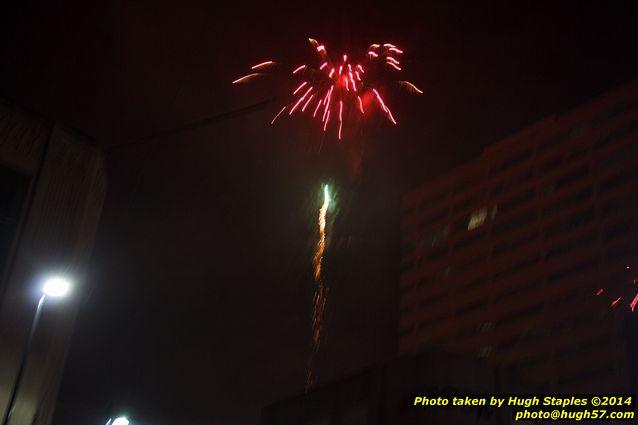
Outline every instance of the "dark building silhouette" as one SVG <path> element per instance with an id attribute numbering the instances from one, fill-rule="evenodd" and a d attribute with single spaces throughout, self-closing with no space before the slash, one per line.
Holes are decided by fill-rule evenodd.
<path id="1" fill-rule="evenodd" d="M 19 362 L 44 279 L 54 274 L 63 274 L 73 281 L 75 287 L 67 299 L 46 301 L 44 306 L 10 424 L 17 425 L 48 424 L 51 419 L 78 306 L 83 278 L 90 255 L 106 190 L 106 175 L 103 155 L 100 150 L 81 137 L 58 125 L 32 116 L 6 103 L 0 102 L 0 399 L 0 414 L 4 414 L 12 387 L 15 381 Z"/>
<path id="2" fill-rule="evenodd" d="M 498 368 L 490 367 L 476 359 L 444 352 L 422 352 L 415 355 L 402 356 L 391 362 L 367 369 L 355 375 L 324 385 L 306 394 L 301 394 L 265 407 L 262 412 L 261 425 L 394 425 L 441 424 L 468 425 L 472 424 L 493 425 L 504 425 L 512 423 L 511 411 L 507 408 L 493 409 L 488 406 L 458 407 L 414 407 L 414 396 L 439 394 L 458 395 L 462 394 L 473 395 L 504 393 L 527 393 Z"/>
<path id="3" fill-rule="evenodd" d="M 521 378 L 552 391 L 617 391 L 629 389 L 635 372 L 631 351 L 636 318 L 630 306 L 638 291 L 633 270 L 638 268 L 638 80 L 562 115 L 549 117 L 487 148 L 481 156 L 422 185 L 404 196 L 402 203 L 402 269 L 400 283 L 399 352 L 406 354 L 428 347 L 440 347 L 480 358 L 515 371 Z"/>

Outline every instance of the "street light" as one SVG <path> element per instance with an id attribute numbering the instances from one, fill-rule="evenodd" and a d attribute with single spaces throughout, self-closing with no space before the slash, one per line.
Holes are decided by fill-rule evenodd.
<path id="1" fill-rule="evenodd" d="M 42 289 L 42 294 L 37 305 L 34 316 L 32 320 L 31 327 L 22 354 L 16 378 L 10 395 L 8 404 L 3 418 L 2 425 L 8 425 L 10 419 L 14 409 L 17 395 L 23 376 L 29 353 L 30 353 L 33 338 L 41 313 L 42 307 L 47 296 L 54 298 L 63 297 L 70 291 L 71 285 L 69 281 L 61 277 L 53 277 L 46 281 Z M 121 423 L 117 425 L 125 425 L 127 424 Z"/>
<path id="2" fill-rule="evenodd" d="M 112 425 L 129 425 L 129 420 L 125 417 L 119 417 L 112 421 L 111 424 Z M 106 424 L 108 425 L 108 423 Z M 110 420 L 109 421 L 110 423 Z"/>

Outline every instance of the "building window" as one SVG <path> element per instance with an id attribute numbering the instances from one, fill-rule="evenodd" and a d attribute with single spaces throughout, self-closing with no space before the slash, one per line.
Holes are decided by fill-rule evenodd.
<path id="1" fill-rule="evenodd" d="M 485 333 L 489 332 L 492 328 L 493 327 L 493 323 L 489 321 L 485 321 L 487 322 L 483 322 L 479 325 L 478 329 L 480 333 Z"/>
<path id="2" fill-rule="evenodd" d="M 528 169 L 521 173 L 510 176 L 496 184 L 495 185 L 492 191 L 492 195 L 496 195 L 510 189 L 514 187 L 521 187 L 527 182 L 531 180 L 533 173 L 532 167 Z"/>
<path id="3" fill-rule="evenodd" d="M 536 218 L 535 212 L 532 210 L 521 213 L 517 216 L 506 221 L 495 225 L 492 230 L 493 234 L 497 236 L 515 229 L 523 228 L 532 223 Z"/>
<path id="4" fill-rule="evenodd" d="M 509 158 L 505 160 L 499 165 L 492 168 L 492 174 L 495 174 L 520 163 L 530 158 L 532 154 L 532 149 L 525 150 L 527 151 L 520 152 Z"/>
<path id="5" fill-rule="evenodd" d="M 535 255 L 531 257 L 527 257 L 522 259 L 517 262 L 512 264 L 508 264 L 504 269 L 497 270 L 494 274 L 494 280 L 498 279 L 503 278 L 510 275 L 516 274 L 527 269 L 529 269 L 537 263 L 539 259 L 539 257 Z"/>
<path id="6" fill-rule="evenodd" d="M 430 274 L 420 281 L 420 286 L 425 286 L 430 284 L 435 283 L 448 277 L 451 271 L 451 267 L 448 267 L 440 271 Z"/>
<path id="7" fill-rule="evenodd" d="M 549 148 L 555 147 L 571 139 L 570 138 L 571 130 L 562 132 L 556 135 L 550 139 L 544 142 L 539 145 L 539 153 Z"/>
<path id="8" fill-rule="evenodd" d="M 504 253 L 509 253 L 536 240 L 536 233 L 531 233 L 515 239 L 506 241 L 502 243 L 494 245 L 493 255 L 497 256 Z"/>
<path id="9" fill-rule="evenodd" d="M 447 216 L 447 210 L 445 209 L 440 209 L 426 215 L 421 219 L 420 224 L 419 222 L 420 227 L 424 227 L 429 226 L 429 225 L 441 220 Z"/>
<path id="10" fill-rule="evenodd" d="M 614 141 L 618 140 L 627 135 L 633 132 L 638 129 L 638 120 L 634 120 L 627 125 L 621 128 L 617 128 L 598 140 L 595 144 L 596 148 L 600 148 Z"/>
<path id="11" fill-rule="evenodd" d="M 549 274 L 547 280 L 547 284 L 551 284 L 557 281 L 560 281 L 579 274 L 583 274 L 586 272 L 590 272 L 598 267 L 599 258 L 595 257 L 591 257 L 587 259 L 571 265 L 567 268 L 559 269 L 559 270 Z"/>
<path id="12" fill-rule="evenodd" d="M 634 167 L 629 167 L 618 173 L 604 180 L 600 184 L 600 193 L 604 194 L 607 192 L 617 188 L 618 187 L 633 183 L 638 177 L 638 169 Z"/>
<path id="13" fill-rule="evenodd" d="M 508 287 L 504 290 L 496 294 L 495 299 L 496 302 L 502 301 L 509 298 L 516 296 L 521 295 L 534 290 L 540 290 L 540 279 L 535 278 L 515 285 L 511 287 Z"/>
<path id="14" fill-rule="evenodd" d="M 448 297 L 448 293 L 449 292 L 446 291 L 439 293 L 430 296 L 424 299 L 419 303 L 418 308 L 419 309 L 439 303 L 446 299 Z"/>
<path id="15" fill-rule="evenodd" d="M 344 425 L 368 425 L 368 406 L 365 404 L 358 404 L 360 405 L 351 406 L 345 409 L 342 419 L 341 424 Z"/>
<path id="16" fill-rule="evenodd" d="M 489 298 L 481 298 L 483 299 L 475 300 L 457 309 L 455 313 L 456 316 L 462 316 L 471 312 L 487 307 L 489 303 Z"/>
<path id="17" fill-rule="evenodd" d="M 547 205 L 543 210 L 544 215 L 551 215 L 584 203 L 590 199 L 591 195 L 591 191 L 589 188 L 585 188 L 585 189 L 559 198 L 555 201 Z"/>
<path id="18" fill-rule="evenodd" d="M 486 358 L 490 356 L 494 350 L 494 347 L 490 345 L 488 345 L 483 347 L 479 350 L 478 357 L 481 358 Z"/>
<path id="19" fill-rule="evenodd" d="M 449 235 L 450 231 L 450 226 L 445 226 L 445 227 L 437 229 L 428 235 L 425 236 L 421 241 L 421 246 L 434 246 L 438 242 L 446 240 Z"/>
<path id="20" fill-rule="evenodd" d="M 606 122 L 612 118 L 617 116 L 637 107 L 638 105 L 638 98 L 634 98 L 620 104 L 615 105 L 603 113 L 592 120 L 592 125 L 599 125 Z"/>
<path id="21" fill-rule="evenodd" d="M 484 207 L 480 209 L 473 212 L 470 216 L 469 221 L 467 226 L 467 230 L 472 230 L 477 228 L 483 225 L 487 218 L 487 208 Z"/>
<path id="22" fill-rule="evenodd" d="M 533 190 L 530 190 L 519 193 L 512 197 L 506 200 L 501 203 L 501 211 L 506 212 L 517 209 L 519 207 L 527 203 L 533 199 L 534 195 Z M 496 205 L 493 209 L 493 214 L 495 214 Z"/>
<path id="23" fill-rule="evenodd" d="M 545 227 L 545 237 L 550 238 L 555 237 L 590 223 L 593 219 L 593 207 L 585 210 L 574 213 Z"/>
<path id="24" fill-rule="evenodd" d="M 543 311 L 543 302 L 539 302 L 530 306 L 526 306 L 512 311 L 501 317 L 496 320 L 496 326 L 514 323 L 520 321 L 524 319 L 533 317 Z"/>

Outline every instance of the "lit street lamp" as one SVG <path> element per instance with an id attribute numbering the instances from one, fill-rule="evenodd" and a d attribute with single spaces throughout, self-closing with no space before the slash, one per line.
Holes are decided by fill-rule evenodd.
<path id="1" fill-rule="evenodd" d="M 3 418 L 2 425 L 8 425 L 9 421 L 14 409 L 16 399 L 30 351 L 34 334 L 41 314 L 42 307 L 47 296 L 56 298 L 65 296 L 71 289 L 71 285 L 67 279 L 56 277 L 46 281 L 42 289 L 42 294 L 37 305 L 34 316 L 32 320 L 31 327 L 22 354 L 18 370 L 10 396 L 8 404 Z M 127 424 L 121 423 L 117 425 L 125 425 Z"/>
<path id="2" fill-rule="evenodd" d="M 129 425 L 129 420 L 125 417 L 122 416 L 117 418 L 111 422 L 111 420 L 110 418 L 106 425 Z"/>

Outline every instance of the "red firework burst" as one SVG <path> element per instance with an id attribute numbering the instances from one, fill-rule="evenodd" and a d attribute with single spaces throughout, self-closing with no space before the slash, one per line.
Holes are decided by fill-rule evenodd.
<path id="1" fill-rule="evenodd" d="M 336 127 L 338 139 L 341 141 L 344 118 L 352 112 L 361 116 L 365 115 L 364 105 L 370 104 L 366 100 L 371 99 L 393 125 L 397 123 L 390 109 L 384 101 L 378 90 L 384 79 L 379 76 L 389 73 L 393 75 L 402 70 L 399 58 L 404 52 L 393 44 L 372 44 L 367 50 L 363 58 L 358 61 L 351 61 L 348 55 L 344 54 L 336 60 L 329 56 L 325 46 L 312 39 L 308 39 L 316 52 L 319 64 L 315 67 L 303 63 L 291 70 L 291 74 L 298 82 L 292 93 L 292 101 L 280 109 L 271 122 L 272 125 L 284 113 L 290 116 L 294 113 L 312 112 L 312 117 L 321 120 L 323 131 L 326 132 L 331 122 Z M 254 72 L 234 81 L 233 84 L 243 83 L 257 77 L 268 75 L 276 62 L 266 61 L 255 65 L 251 68 Z M 424 93 L 411 82 L 392 79 L 401 88 L 413 93 Z"/>
<path id="2" fill-rule="evenodd" d="M 626 293 L 622 295 L 613 297 L 610 303 L 610 308 L 614 309 L 627 300 L 627 304 L 630 310 L 634 313 L 638 303 L 638 275 L 632 272 L 631 266 L 627 265 L 625 269 L 629 275 L 628 279 L 631 283 L 631 285 L 626 287 L 625 291 Z M 595 295 L 599 297 L 605 293 L 605 288 L 601 288 L 596 291 Z"/>

